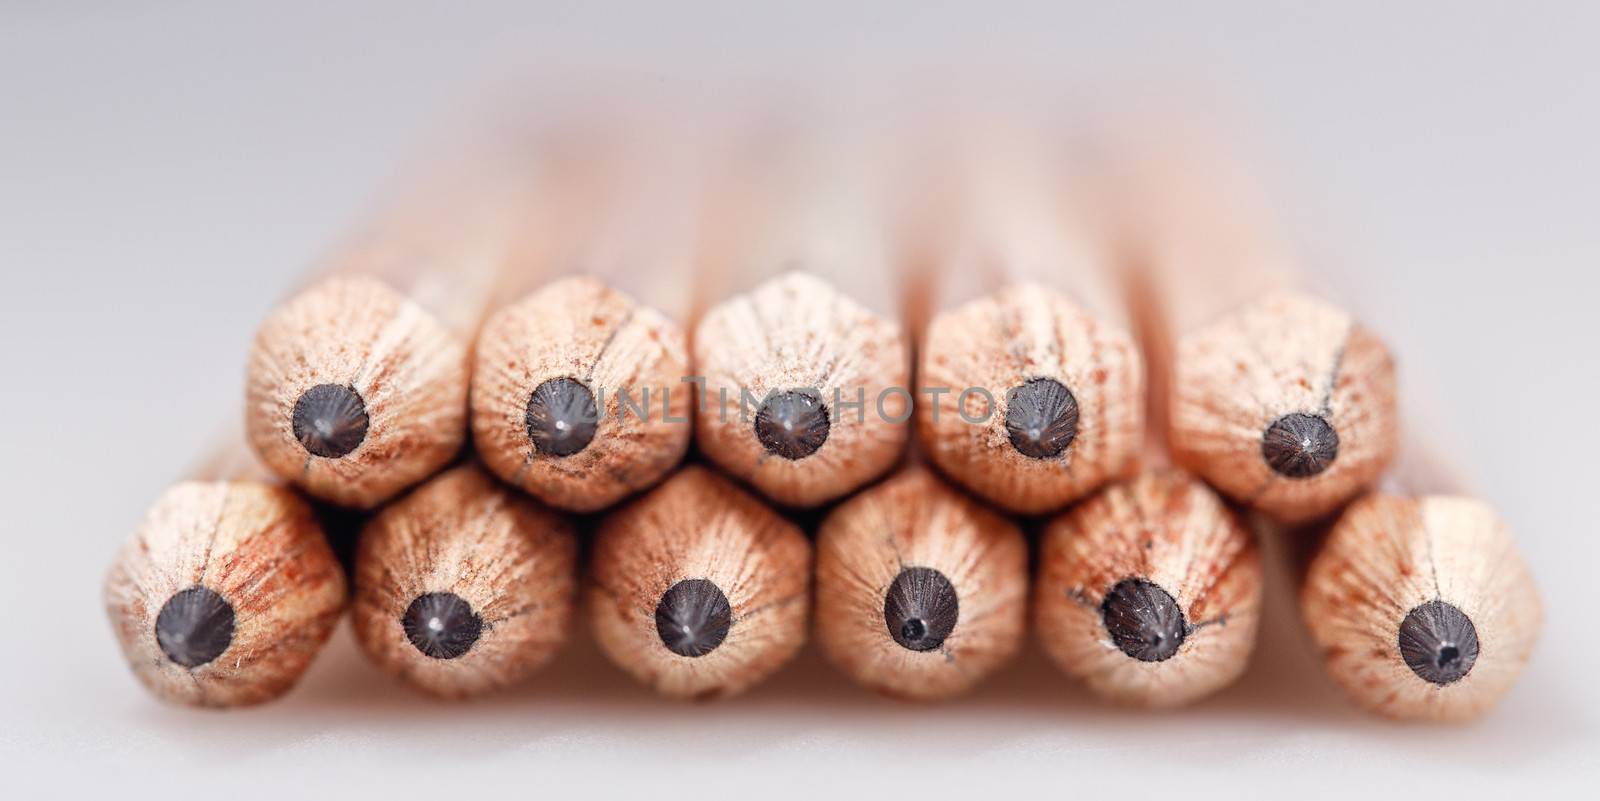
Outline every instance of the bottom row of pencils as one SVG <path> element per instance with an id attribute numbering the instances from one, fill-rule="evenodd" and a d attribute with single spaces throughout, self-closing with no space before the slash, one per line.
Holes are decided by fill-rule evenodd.
<path id="1" fill-rule="evenodd" d="M 1177 469 L 1155 469 L 1111 486 L 1045 524 L 1031 577 L 1028 542 L 1017 524 L 968 498 L 925 469 L 911 468 L 836 507 L 821 523 L 813 543 L 799 527 L 730 481 L 694 465 L 601 520 L 582 581 L 575 523 L 501 485 L 470 463 L 438 475 L 365 523 L 348 580 L 311 508 L 291 490 L 247 480 L 181 483 L 158 501 L 107 577 L 107 605 L 116 633 L 138 678 L 164 699 L 205 706 L 243 705 L 272 699 L 292 688 L 350 606 L 359 644 L 375 665 L 421 690 L 445 697 L 475 696 L 527 680 L 564 645 L 580 609 L 603 652 L 624 671 L 665 696 L 698 699 L 729 697 L 758 683 L 793 658 L 812 634 L 827 658 L 858 683 L 890 696 L 924 701 L 953 697 L 975 686 L 1019 651 L 1030 625 L 1050 659 L 1096 694 L 1119 703 L 1166 707 L 1195 701 L 1236 681 L 1254 649 L 1262 601 L 1262 563 L 1251 529 L 1207 485 Z M 1374 493 L 1356 502 L 1325 532 L 1302 576 L 1301 610 L 1334 678 L 1360 706 L 1398 718 L 1462 719 L 1484 711 L 1512 685 L 1534 644 L 1540 611 L 1533 585 L 1498 518 L 1478 501 L 1448 497 L 1412 498 Z"/>

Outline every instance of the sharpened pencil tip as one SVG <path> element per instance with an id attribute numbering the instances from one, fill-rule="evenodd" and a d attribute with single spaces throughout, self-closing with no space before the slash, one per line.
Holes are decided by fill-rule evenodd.
<path id="1" fill-rule="evenodd" d="M 1471 670 L 1479 653 L 1479 642 L 1475 626 L 1469 617 L 1458 608 L 1446 602 L 1435 600 L 1417 606 L 1409 612 L 1400 625 L 1398 635 L 1398 648 L 1405 662 L 1417 676 L 1435 685 L 1444 686 L 1464 678 Z"/>
<path id="2" fill-rule="evenodd" d="M 703 656 L 713 651 L 724 641 L 730 630 L 732 610 L 727 597 L 715 583 L 705 579 L 686 579 L 676 583 L 661 596 L 655 612 L 657 632 L 662 642 L 670 651 L 681 656 L 693 658 Z"/>
<path id="3" fill-rule="evenodd" d="M 910 567 L 902 570 L 890 585 L 885 595 L 884 620 L 890 635 L 900 646 L 912 651 L 925 652 L 940 648 L 956 626 L 959 616 L 959 601 L 953 584 L 939 571 L 925 567 Z"/>
<path id="4" fill-rule="evenodd" d="M 451 592 L 434 592 L 421 595 L 414 599 L 401 618 L 402 627 L 411 643 L 424 655 L 437 659 L 454 659 L 468 652 L 478 640 L 483 628 L 482 621 L 466 600 Z"/>
<path id="5" fill-rule="evenodd" d="M 1034 378 L 1013 389 L 1009 394 L 1005 423 L 1012 446 L 1026 457 L 1037 459 L 1052 459 L 1063 453 L 1075 439 L 1079 420 L 1079 408 L 1075 397 L 1068 388 L 1056 380 L 1048 378 Z"/>
<path id="6" fill-rule="evenodd" d="M 830 418 L 826 406 L 813 394 L 801 391 L 786 391 L 772 394 L 762 402 L 755 415 L 754 428 L 758 440 L 768 452 L 790 460 L 797 460 L 815 453 L 828 438 L 831 428 Z"/>
<path id="7" fill-rule="evenodd" d="M 1146 662 L 1160 662 L 1172 658 L 1187 636 L 1188 628 L 1183 612 L 1173 597 L 1162 587 L 1145 579 L 1131 578 L 1119 581 L 1105 597 L 1102 604 L 1102 615 L 1105 627 L 1119 649 L 1132 658 Z"/>
<path id="8" fill-rule="evenodd" d="M 319 384 L 305 391 L 297 400 L 292 415 L 292 429 L 295 437 L 310 454 L 326 458 L 340 458 L 354 451 L 364 440 L 368 430 L 369 418 L 363 399 L 353 388 L 334 384 Z"/>
<path id="9" fill-rule="evenodd" d="M 1321 416 L 1296 412 L 1284 415 L 1272 423 L 1262 435 L 1261 451 L 1264 459 L 1273 470 L 1283 476 L 1295 479 L 1311 478 L 1325 471 L 1337 458 L 1340 440 L 1336 430 Z"/>
<path id="10" fill-rule="evenodd" d="M 600 418 L 594 396 L 587 386 L 571 378 L 558 378 L 543 382 L 532 392 L 526 407 L 525 424 L 530 439 L 539 453 L 559 457 L 570 456 L 583 450 L 593 439 Z"/>
<path id="11" fill-rule="evenodd" d="M 222 654 L 231 643 L 235 628 L 235 613 L 233 607 L 217 593 L 207 588 L 197 586 L 175 593 L 162 607 L 155 622 L 155 634 L 160 648 L 171 661 L 184 667 L 194 668 L 212 661 Z"/>

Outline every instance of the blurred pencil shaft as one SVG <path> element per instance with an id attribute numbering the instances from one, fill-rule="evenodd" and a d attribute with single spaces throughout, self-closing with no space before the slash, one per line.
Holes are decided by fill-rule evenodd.
<path id="1" fill-rule="evenodd" d="M 910 225 L 919 261 L 932 267 L 925 276 L 914 272 L 908 279 L 932 284 L 932 313 L 996 291 L 1009 285 L 1031 283 L 1062 293 L 1094 317 L 1114 326 L 1126 326 L 1127 317 L 1110 263 L 1114 256 L 1106 234 L 1089 213 L 1065 145 L 1060 143 L 1047 119 L 1017 109 L 955 109 L 914 127 L 943 133 L 922 135 L 934 141 L 906 172 L 901 189 L 915 219 Z"/>
<path id="2" fill-rule="evenodd" d="M 698 322 L 693 339 L 695 371 L 704 378 L 707 403 L 701 408 L 696 431 L 702 450 L 722 467 L 784 505 L 813 506 L 841 496 L 892 467 L 905 443 L 909 402 L 909 352 L 898 320 L 900 311 L 878 152 L 870 121 L 825 119 L 774 132 L 763 119 L 735 139 L 736 163 L 713 204 L 699 279 L 719 291 L 728 286 L 749 289 L 715 305 Z"/>
<path id="3" fill-rule="evenodd" d="M 1124 326 L 1106 235 L 1070 204 L 1065 154 L 1046 145 L 1049 137 L 1037 120 L 954 123 L 949 143 L 931 150 L 926 171 L 941 170 L 951 176 L 926 219 L 911 228 L 918 256 L 906 276 L 909 297 L 932 296 L 933 303 L 909 302 L 915 314 L 932 318 L 919 330 L 918 429 L 929 458 L 946 473 L 987 500 L 1017 513 L 1038 514 L 1057 509 L 1126 471 L 1136 457 L 1143 437 L 1142 370 L 1138 350 Z M 948 298 L 977 293 L 955 305 Z M 962 113 L 958 121 L 982 116 Z"/>
<path id="4" fill-rule="evenodd" d="M 1397 431 L 1394 366 L 1385 346 L 1341 308 L 1299 290 L 1308 283 L 1286 255 L 1246 173 L 1232 166 L 1229 154 L 1197 133 L 1175 142 L 1168 128 L 1138 131 L 1111 147 L 1105 191 L 1116 198 L 1124 219 L 1123 245 L 1134 311 L 1149 341 L 1148 350 L 1171 366 L 1156 378 L 1166 396 L 1152 404 L 1176 463 L 1198 473 L 1229 496 L 1287 522 L 1301 522 L 1330 513 L 1377 478 L 1393 456 Z"/>
<path id="5" fill-rule="evenodd" d="M 537 152 L 529 150 L 530 132 L 494 119 L 415 169 L 411 180 L 390 191 L 380 213 L 326 263 L 323 279 L 286 301 L 263 322 L 250 357 L 247 382 L 246 432 L 269 468 L 320 498 L 359 508 L 372 508 L 441 468 L 460 450 L 465 440 L 469 345 L 504 275 L 516 266 L 517 250 L 540 173 Z"/>
<path id="6" fill-rule="evenodd" d="M 685 336 L 677 323 L 691 314 L 694 294 L 691 276 L 701 210 L 700 184 L 705 145 L 683 125 L 673 125 L 663 110 L 637 105 L 624 105 L 585 117 L 554 140 L 549 158 L 559 179 L 539 188 L 539 231 L 522 251 L 524 266 L 507 281 L 506 304 L 488 320 L 476 347 L 471 403 L 474 440 L 485 464 L 504 480 L 561 509 L 593 512 L 659 480 L 682 458 L 690 437 L 691 389 L 682 382 L 689 371 Z"/>
<path id="7" fill-rule="evenodd" d="M 895 318 L 899 311 L 890 228 L 884 122 L 868 115 L 851 114 L 823 106 L 779 115 L 752 112 L 742 118 L 730 134 L 725 179 L 711 187 L 712 219 L 700 277 L 719 296 L 746 290 L 788 271 L 803 271 L 816 275 L 878 314 Z"/>

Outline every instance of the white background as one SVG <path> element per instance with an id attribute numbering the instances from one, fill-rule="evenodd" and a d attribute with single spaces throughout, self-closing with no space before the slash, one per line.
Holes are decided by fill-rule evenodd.
<path id="1" fill-rule="evenodd" d="M 809 2 L 788 10 L 694 4 L 502 3 L 463 9 L 392 3 L 297 4 L 0 2 L 0 484 L 4 547 L 0 560 L 0 763 L 8 797 L 95 790 L 126 796 L 495 791 L 529 797 L 603 793 L 815 796 L 844 791 L 956 796 L 1007 790 L 1323 796 L 1379 792 L 1459 798 L 1564 786 L 1596 778 L 1596 469 L 1595 271 L 1600 262 L 1600 15 L 1585 4 L 1043 3 L 1034 8 Z M 138 688 L 122 663 L 99 605 L 102 573 L 145 507 L 239 410 L 242 359 L 256 320 L 337 234 L 427 125 L 488 78 L 606 67 L 626 76 L 767 73 L 840 81 L 891 73 L 962 73 L 967 66 L 1051 77 L 1111 99 L 1129 86 L 1169 82 L 1224 96 L 1244 112 L 1285 214 L 1311 259 L 1400 353 L 1415 424 L 1441 433 L 1450 453 L 1511 522 L 1546 596 L 1547 627 L 1532 666 L 1501 707 L 1475 727 L 1443 728 L 1376 723 L 1348 710 L 1321 674 L 1287 609 L 1272 611 L 1256 663 L 1241 685 L 1192 709 L 1162 716 L 1103 709 L 1057 676 L 1033 653 L 962 702 L 928 709 L 883 701 L 852 688 L 810 655 L 746 698 L 710 707 L 666 704 L 635 688 L 582 643 L 526 690 L 464 706 L 425 701 L 367 669 L 343 631 L 294 695 L 270 707 L 225 714 L 161 707 Z"/>

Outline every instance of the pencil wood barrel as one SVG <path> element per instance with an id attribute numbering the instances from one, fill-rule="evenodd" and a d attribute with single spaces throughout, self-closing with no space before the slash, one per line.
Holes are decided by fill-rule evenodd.
<path id="1" fill-rule="evenodd" d="M 905 447 L 911 407 L 909 349 L 900 324 L 879 147 L 869 126 L 784 125 L 768 121 L 783 134 L 760 127 L 737 139 L 729 174 L 713 202 L 699 280 L 738 292 L 710 307 L 695 327 L 692 344 L 694 370 L 703 382 L 704 400 L 697 411 L 696 437 L 700 450 L 721 468 L 782 505 L 808 508 L 839 498 L 891 469 Z"/>
<path id="2" fill-rule="evenodd" d="M 422 691 L 445 697 L 467 697 L 503 689 L 524 681 L 549 661 L 567 640 L 577 593 L 577 541 L 572 522 L 495 481 L 477 465 L 467 464 L 434 477 L 379 513 L 363 530 L 356 559 L 353 622 L 358 642 L 375 665 Z"/>
<path id="3" fill-rule="evenodd" d="M 1034 608 L 1038 639 L 1053 662 L 1096 694 L 1114 702 L 1133 706 L 1170 707 L 1194 702 L 1233 683 L 1244 672 L 1255 643 L 1262 600 L 1262 567 L 1254 538 L 1237 516 L 1205 483 L 1178 469 L 1148 469 L 1133 479 L 1110 485 L 1047 525 L 1040 546 L 1040 566 L 1034 590 Z"/>
<path id="4" fill-rule="evenodd" d="M 1107 239 L 1089 221 L 1060 152 L 1041 123 L 1028 116 L 975 113 L 968 109 L 927 128 L 953 130 L 944 146 L 934 147 L 911 171 L 911 192 L 924 198 L 912 228 L 917 256 L 909 261 L 911 293 L 928 299 L 914 326 L 919 333 L 917 427 L 925 455 L 947 475 L 992 504 L 1020 514 L 1053 512 L 1131 470 L 1143 445 L 1143 364 L 1115 283 Z"/>
<path id="5" fill-rule="evenodd" d="M 1475 497 L 1452 471 L 1441 468 L 1441 452 L 1417 441 L 1389 486 L 1360 497 L 1328 528 L 1306 570 L 1300 598 L 1301 613 L 1333 679 L 1358 706 L 1389 718 L 1434 721 L 1463 721 L 1484 715 L 1508 693 L 1527 664 L 1542 628 L 1543 611 L 1536 585 L 1503 519 L 1490 505 Z"/>
<path id="6" fill-rule="evenodd" d="M 966 693 L 1017 654 L 1025 637 L 1028 580 L 1027 545 L 1017 525 L 942 481 L 928 469 L 914 466 L 840 504 L 823 522 L 817 536 L 815 631 L 825 656 L 859 684 L 885 695 L 911 700 L 937 701 Z"/>
<path id="7" fill-rule="evenodd" d="M 139 681 L 161 700 L 195 706 L 230 707 L 261 703 L 281 696 L 294 686 L 326 642 L 344 609 L 347 582 L 311 507 L 297 493 L 262 474 L 239 443 L 221 448 L 202 469 L 162 494 L 133 533 L 104 580 L 105 608 L 124 656 Z"/>
<path id="8" fill-rule="evenodd" d="M 514 247 L 537 170 L 513 131 L 494 131 L 418 168 L 414 177 L 394 189 L 374 217 L 316 271 L 317 279 L 272 312 L 260 326 L 248 361 L 245 417 L 248 440 L 269 469 L 318 498 L 361 509 L 372 508 L 444 467 L 459 452 L 466 438 L 469 346 Z"/>
<path id="9" fill-rule="evenodd" d="M 1172 456 L 1178 465 L 1195 472 L 1232 499 L 1290 524 L 1328 515 L 1375 482 L 1393 459 L 1399 435 L 1395 367 L 1386 345 L 1344 309 L 1309 291 L 1304 269 L 1275 232 L 1259 190 L 1220 144 L 1188 129 L 1182 143 L 1144 130 L 1107 147 L 1113 180 L 1106 184 L 1106 195 L 1118 198 L 1129 225 L 1124 239 L 1133 249 L 1139 300 L 1160 323 L 1151 335 L 1166 340 L 1173 352 L 1173 375 L 1167 398 Z"/>
<path id="10" fill-rule="evenodd" d="M 689 133 L 670 127 L 661 115 L 639 110 L 608 117 L 609 127 L 569 144 L 557 163 L 562 179 L 540 193 L 539 236 L 522 252 L 514 287 L 501 293 L 512 300 L 489 318 L 475 348 L 471 427 L 480 458 L 503 480 L 556 507 L 579 512 L 597 511 L 657 482 L 682 460 L 690 440 L 693 396 L 683 324 L 691 314 L 692 272 L 701 208 L 698 143 Z"/>
<path id="11" fill-rule="evenodd" d="M 706 701 L 736 695 L 757 684 L 793 658 L 806 641 L 811 598 L 812 547 L 801 531 L 752 495 L 704 467 L 690 465 L 648 493 L 606 516 L 596 536 L 585 592 L 585 605 L 590 630 L 609 659 L 638 681 L 667 697 Z"/>

